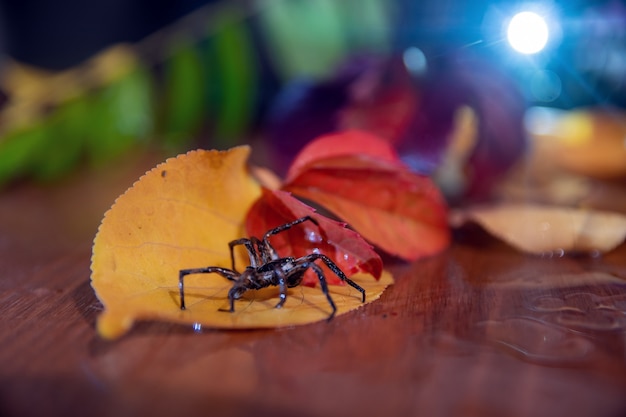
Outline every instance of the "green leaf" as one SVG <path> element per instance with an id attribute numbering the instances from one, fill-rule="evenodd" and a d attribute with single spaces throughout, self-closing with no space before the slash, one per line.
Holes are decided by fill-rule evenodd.
<path id="1" fill-rule="evenodd" d="M 198 52 L 190 41 L 179 40 L 172 45 L 172 57 L 166 63 L 165 85 L 166 91 L 165 95 L 164 128 L 166 145 L 177 148 L 187 143 L 201 125 L 206 112 L 205 81 L 207 71 L 203 64 Z"/>
<path id="2" fill-rule="evenodd" d="M 43 127 L 45 131 L 45 140 L 38 149 L 36 160 L 32 167 L 32 173 L 36 179 L 46 181 L 53 181 L 65 175 L 75 168 L 79 161 L 82 154 L 84 144 L 89 127 L 86 121 L 86 117 L 89 113 L 89 107 L 86 99 L 78 99 L 61 105 L 47 118 Z"/>
<path id="3" fill-rule="evenodd" d="M 276 68 L 281 71 L 285 79 L 302 76 L 320 78 L 328 75 L 345 56 L 347 52 L 347 46 L 338 7 L 339 2 L 332 0 L 317 0 L 315 1 L 286 1 L 273 3 L 272 7 L 266 7 L 259 17 L 264 30 L 271 45 L 270 51 Z"/>
<path id="4" fill-rule="evenodd" d="M 253 49 L 250 43 L 250 37 L 244 25 L 233 21 L 226 12 L 220 21 L 224 22 L 212 39 L 211 45 L 215 53 L 217 71 L 218 93 L 218 105 L 216 117 L 216 139 L 218 147 L 227 147 L 233 145 L 233 141 L 243 134 L 249 126 L 253 111 L 255 107 L 256 67 Z"/>
<path id="5" fill-rule="evenodd" d="M 89 115 L 90 131 L 89 144 L 90 158 L 95 165 L 100 165 L 124 153 L 137 144 L 145 140 L 153 131 L 153 94 L 150 74 L 145 69 L 138 67 L 121 79 L 106 87 L 95 96 L 91 111 Z"/>
<path id="6" fill-rule="evenodd" d="M 338 12 L 346 42 L 350 51 L 361 51 L 388 52 L 391 45 L 391 31 L 393 3 L 383 0 L 360 0 L 356 1 L 340 1 L 335 3 Z"/>
<path id="7" fill-rule="evenodd" d="M 39 149 L 43 147 L 46 138 L 45 131 L 42 126 L 38 125 L 25 130 L 15 131 L 10 133 L 0 140 L 0 186 L 5 184 L 18 177 L 28 174 L 38 153 Z"/>

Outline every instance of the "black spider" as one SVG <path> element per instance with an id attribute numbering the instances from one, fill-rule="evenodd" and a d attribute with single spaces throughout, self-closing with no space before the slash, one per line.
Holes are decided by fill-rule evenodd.
<path id="1" fill-rule="evenodd" d="M 184 289 L 184 276 L 191 274 L 201 274 L 216 273 L 234 282 L 228 293 L 230 304 L 230 311 L 234 313 L 234 301 L 239 298 L 247 291 L 251 289 L 259 289 L 270 286 L 278 286 L 280 290 L 280 299 L 275 308 L 281 308 L 287 299 L 287 288 L 298 286 L 302 282 L 305 271 L 310 268 L 315 272 L 319 280 L 322 291 L 325 295 L 332 309 L 328 320 L 332 319 L 336 312 L 336 307 L 329 293 L 325 276 L 320 266 L 314 262 L 320 260 L 343 281 L 362 293 L 362 302 L 365 302 L 365 290 L 347 277 L 335 263 L 324 254 L 313 253 L 299 258 L 289 257 L 280 258 L 269 241 L 270 237 L 308 220 L 317 225 L 317 221 L 308 215 L 288 223 L 267 231 L 261 240 L 255 237 L 237 239 L 229 243 L 232 269 L 215 266 L 180 270 L 179 274 L 180 306 L 181 310 L 185 310 Z M 234 250 L 236 245 L 244 245 L 247 250 L 250 260 L 250 264 L 241 274 L 235 269 Z"/>

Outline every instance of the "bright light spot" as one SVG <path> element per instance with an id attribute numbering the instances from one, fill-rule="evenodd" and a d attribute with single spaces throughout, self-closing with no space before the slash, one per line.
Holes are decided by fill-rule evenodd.
<path id="1" fill-rule="evenodd" d="M 507 33 L 507 37 L 510 44 L 517 51 L 524 54 L 533 54 L 542 50 L 548 42 L 549 34 L 548 26 L 544 18 L 537 14 L 532 12 L 522 12 L 515 15 L 511 20 L 508 26 Z"/>

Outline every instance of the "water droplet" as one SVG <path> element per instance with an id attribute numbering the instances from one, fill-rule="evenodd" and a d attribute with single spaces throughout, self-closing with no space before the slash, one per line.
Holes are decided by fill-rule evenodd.
<path id="1" fill-rule="evenodd" d="M 203 324 L 195 322 L 192 327 L 194 331 L 194 332 L 199 333 L 203 332 L 202 331 L 202 325 Z"/>
<path id="2" fill-rule="evenodd" d="M 318 233 L 314 231 L 308 231 L 305 238 L 306 238 L 307 241 L 314 243 L 319 243 L 323 241 L 323 240 L 322 236 Z"/>

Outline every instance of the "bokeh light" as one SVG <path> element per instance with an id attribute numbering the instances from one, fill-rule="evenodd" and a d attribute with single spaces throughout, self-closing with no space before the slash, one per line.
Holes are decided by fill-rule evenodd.
<path id="1" fill-rule="evenodd" d="M 537 13 L 526 11 L 516 14 L 511 20 L 508 26 L 507 33 L 507 38 L 512 48 L 521 53 L 526 54 L 533 54 L 541 51 L 547 44 L 549 37 L 549 30 L 545 19 Z"/>
<path id="2" fill-rule="evenodd" d="M 407 69 L 414 75 L 422 75 L 426 73 L 427 69 L 427 59 L 425 53 L 420 49 L 414 46 L 413 46 L 406 49 L 403 54 L 403 61 Z"/>

